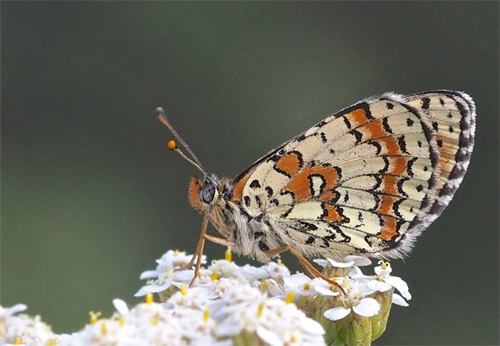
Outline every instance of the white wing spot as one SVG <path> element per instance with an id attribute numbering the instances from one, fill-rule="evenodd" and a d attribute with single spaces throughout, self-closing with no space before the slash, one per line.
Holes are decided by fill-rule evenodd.
<path id="1" fill-rule="evenodd" d="M 322 191 L 325 184 L 324 178 L 318 175 L 313 175 L 310 177 L 311 183 L 311 188 L 313 196 L 314 197 L 320 196 L 323 191 Z"/>

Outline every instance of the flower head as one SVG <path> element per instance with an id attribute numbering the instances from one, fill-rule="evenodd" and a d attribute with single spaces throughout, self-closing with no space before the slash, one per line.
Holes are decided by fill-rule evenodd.
<path id="1" fill-rule="evenodd" d="M 0 342 L 15 344 L 72 345 L 103 344 L 126 345 L 175 344 L 229 346 L 233 344 L 302 345 L 322 345 L 326 343 L 369 344 L 384 332 L 392 303 L 407 306 L 406 299 L 411 299 L 407 285 L 401 278 L 391 275 L 392 269 L 386 261 L 378 264 L 373 275 L 364 275 L 359 267 L 368 265 L 370 261 L 360 256 L 348 256 L 341 261 L 330 259 L 314 261 L 324 268 L 323 275 L 329 279 L 311 278 L 302 273 L 292 274 L 282 262 L 270 262 L 259 267 L 247 265 L 240 266 L 233 262 L 229 252 L 223 260 L 212 261 L 208 266 L 201 268 L 201 275 L 192 288 L 187 288 L 194 274 L 193 268 L 185 268 L 193 256 L 177 251 L 169 251 L 158 260 L 156 269 L 142 273 L 141 278 L 151 280 L 138 291 L 136 295 L 146 295 L 145 302 L 130 307 L 121 299 L 112 300 L 116 310 L 109 318 L 97 313 L 91 313 L 91 322 L 77 333 L 56 335 L 38 318 L 15 314 L 27 308 L 22 304 L 9 308 L 0 308 Z M 155 302 L 153 293 L 157 293 L 162 303 Z M 345 293 L 341 293 L 332 281 L 340 285 Z M 401 295 L 392 293 L 396 288 Z"/>

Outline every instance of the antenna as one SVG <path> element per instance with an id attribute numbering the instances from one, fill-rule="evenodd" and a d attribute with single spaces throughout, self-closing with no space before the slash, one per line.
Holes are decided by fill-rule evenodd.
<path id="1" fill-rule="evenodd" d="M 196 156 L 186 143 L 184 142 L 180 136 L 169 122 L 166 116 L 164 109 L 161 107 L 156 107 L 156 113 L 157 117 L 170 131 L 179 142 L 186 150 L 190 154 L 192 159 L 186 156 L 176 145 L 175 141 L 171 140 L 167 143 L 168 149 L 173 150 L 178 153 L 181 157 L 190 163 L 198 169 L 205 175 L 207 174 L 200 162 Z"/>

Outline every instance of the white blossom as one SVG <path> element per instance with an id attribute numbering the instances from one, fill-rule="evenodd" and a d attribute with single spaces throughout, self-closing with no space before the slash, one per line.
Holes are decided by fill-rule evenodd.
<path id="1" fill-rule="evenodd" d="M 191 259 L 193 255 L 186 255 L 185 252 L 181 252 L 176 250 L 168 250 L 161 258 L 156 260 L 157 266 L 155 270 L 149 270 L 142 272 L 139 279 L 156 279 L 155 281 L 140 288 L 135 295 L 137 297 L 146 295 L 148 292 L 153 293 L 161 292 L 173 285 L 178 287 L 184 284 L 189 284 L 194 275 L 194 269 L 184 269 Z M 202 255 L 202 263 L 206 263 L 206 257 Z"/>
<path id="2" fill-rule="evenodd" d="M 313 261 L 323 267 L 330 265 L 340 269 L 334 280 L 346 293 L 341 293 L 337 286 L 319 277 L 312 279 L 302 273 L 291 274 L 287 267 L 280 262 L 270 262 L 258 267 L 248 265 L 240 266 L 233 262 L 228 255 L 225 260 L 212 261 L 208 266 L 202 268 L 193 288 L 187 288 L 194 275 L 194 268 L 184 268 L 193 257 L 182 252 L 170 250 L 157 260 L 157 269 L 142 272 L 141 279 L 151 280 L 137 292 L 135 296 L 146 296 L 146 302 L 131 306 L 121 299 L 112 300 L 117 312 L 106 318 L 91 312 L 90 323 L 74 334 L 55 334 L 39 318 L 17 314 L 26 309 L 25 305 L 19 304 L 9 308 L 0 307 L 0 344 L 67 345 L 71 346 L 98 345 L 151 345 L 156 344 L 229 346 L 242 341 L 237 338 L 243 334 L 272 346 L 295 345 L 325 345 L 325 331 L 321 325 L 307 316 L 293 304 L 294 297 L 298 297 L 295 303 L 308 309 L 322 309 L 321 303 L 315 307 L 315 301 L 320 296 L 334 308 L 323 310 L 326 318 L 333 321 L 340 320 L 351 314 L 367 317 L 376 316 L 380 310 L 379 302 L 369 296 L 377 292 L 385 292 L 394 288 L 402 295 L 392 293 L 392 304 L 408 306 L 407 300 L 411 299 L 408 286 L 401 278 L 391 275 L 392 269 L 386 261 L 374 268 L 375 275 L 364 275 L 359 267 L 370 264 L 370 260 L 359 256 L 347 256 L 341 262 L 330 259 L 317 259 Z M 158 293 L 163 303 L 154 303 L 152 293 Z"/>
<path id="3" fill-rule="evenodd" d="M 31 317 L 27 315 L 23 314 L 18 315 L 18 313 L 26 310 L 27 306 L 23 304 L 17 304 L 11 307 L 4 307 L 0 306 L 0 344 L 13 344 L 38 345 L 43 345 L 53 338 L 54 340 L 56 336 L 52 331 L 50 327 L 41 320 L 40 316 Z"/>
<path id="4" fill-rule="evenodd" d="M 343 307 L 336 307 L 325 311 L 324 316 L 328 319 L 334 321 L 342 319 L 348 315 L 353 311 L 358 315 L 366 317 L 371 317 L 376 315 L 380 310 L 380 305 L 375 299 L 371 298 L 363 298 L 353 305 L 352 309 Z"/>

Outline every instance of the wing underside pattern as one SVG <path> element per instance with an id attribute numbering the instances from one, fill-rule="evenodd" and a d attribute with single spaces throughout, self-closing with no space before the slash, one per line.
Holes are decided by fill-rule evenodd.
<path id="1" fill-rule="evenodd" d="M 318 248 L 346 253 L 362 253 L 382 257 L 401 257 L 410 250 L 416 237 L 437 217 L 448 204 L 465 174 L 472 149 L 475 124 L 475 107 L 470 97 L 463 93 L 442 90 L 405 96 L 388 93 L 378 97 L 369 98 L 328 117 L 310 129 L 267 154 L 234 180 L 235 199 L 250 217 L 265 217 L 281 237 L 283 243 L 304 244 L 300 247 L 306 252 L 308 247 L 315 253 Z"/>

